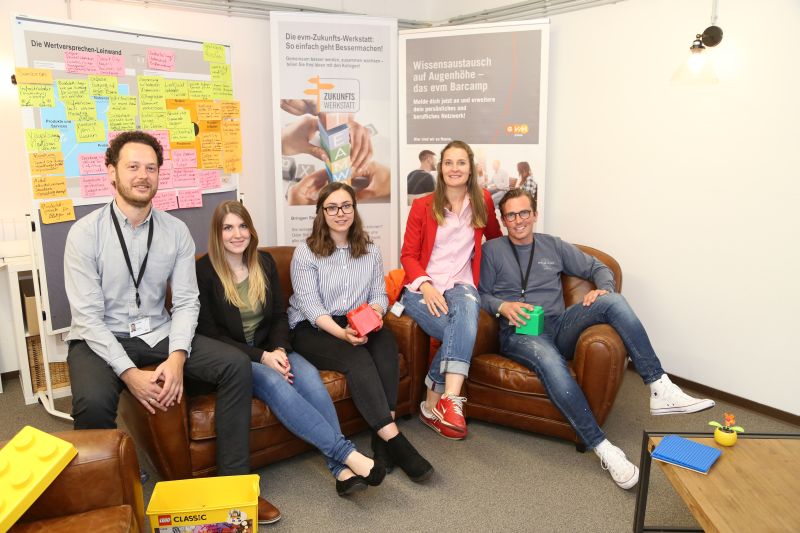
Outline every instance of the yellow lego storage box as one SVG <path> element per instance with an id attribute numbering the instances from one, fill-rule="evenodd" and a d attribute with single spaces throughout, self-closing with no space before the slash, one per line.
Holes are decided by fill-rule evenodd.
<path id="1" fill-rule="evenodd" d="M 152 533 L 249 533 L 257 531 L 257 510 L 259 491 L 259 475 L 225 476 L 161 482 L 157 483 L 147 508 L 147 512 Z"/>

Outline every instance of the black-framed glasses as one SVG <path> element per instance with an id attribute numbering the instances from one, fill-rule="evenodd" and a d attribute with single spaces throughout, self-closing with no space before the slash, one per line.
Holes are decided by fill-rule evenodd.
<path id="1" fill-rule="evenodd" d="M 349 214 L 353 213 L 354 209 L 354 205 L 351 203 L 345 203 L 340 206 L 333 204 L 322 206 L 327 215 L 332 216 L 336 216 L 340 209 L 343 214 Z"/>
<path id="2" fill-rule="evenodd" d="M 519 218 L 524 220 L 529 218 L 532 213 L 532 209 L 528 209 L 517 212 L 508 212 L 502 215 L 504 219 L 508 222 L 513 222 L 518 215 Z"/>

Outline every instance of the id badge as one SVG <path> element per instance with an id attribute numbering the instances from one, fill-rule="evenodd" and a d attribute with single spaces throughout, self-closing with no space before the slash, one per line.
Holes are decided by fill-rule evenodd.
<path id="1" fill-rule="evenodd" d="M 401 317 L 404 311 L 404 305 L 400 303 L 400 301 L 399 300 L 394 303 L 390 309 L 390 312 L 397 317 Z"/>
<path id="2" fill-rule="evenodd" d="M 134 321 L 129 324 L 129 329 L 130 337 L 137 337 L 145 334 L 151 332 L 150 323 L 150 317 L 141 317 Z"/>

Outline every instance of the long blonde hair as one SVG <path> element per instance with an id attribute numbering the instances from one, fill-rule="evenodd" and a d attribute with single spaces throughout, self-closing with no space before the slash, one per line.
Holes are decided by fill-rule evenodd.
<path id="1" fill-rule="evenodd" d="M 445 220 L 444 208 L 449 206 L 446 194 L 446 185 L 443 178 L 442 163 L 446 151 L 452 148 L 459 148 L 465 150 L 469 159 L 469 175 L 467 183 L 467 194 L 470 199 L 472 214 L 471 224 L 473 228 L 482 228 L 486 226 L 488 216 L 483 191 L 478 182 L 475 169 L 474 154 L 468 143 L 458 140 L 454 140 L 447 144 L 441 152 L 437 168 L 437 178 L 434 192 L 433 213 L 438 225 L 443 225 Z"/>
<path id="2" fill-rule="evenodd" d="M 225 298 L 229 303 L 241 309 L 246 306 L 236 288 L 235 276 L 226 259 L 222 235 L 223 222 L 227 214 L 232 214 L 240 217 L 247 226 L 250 233 L 250 242 L 243 255 L 243 263 L 247 266 L 249 273 L 249 283 L 248 298 L 251 306 L 256 302 L 260 302 L 262 306 L 266 304 L 266 299 L 268 288 L 268 282 L 259 262 L 258 245 L 258 235 L 253 225 L 251 216 L 245 207 L 238 201 L 230 200 L 218 205 L 213 214 L 209 239 L 209 259 L 224 288 Z"/>

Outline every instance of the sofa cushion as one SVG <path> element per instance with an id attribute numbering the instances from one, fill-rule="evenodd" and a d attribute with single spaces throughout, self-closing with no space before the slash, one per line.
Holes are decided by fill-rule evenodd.
<path id="1" fill-rule="evenodd" d="M 94 533 L 109 533 L 132 532 L 138 529 L 131 507 L 127 505 L 120 505 L 92 510 L 77 514 L 25 523 L 18 523 L 11 527 L 8 533 L 42 533 L 46 532 L 81 533 L 89 532 Z"/>
<path id="2" fill-rule="evenodd" d="M 534 396 L 547 397 L 545 389 L 535 372 L 528 369 L 522 365 L 497 354 L 481 354 L 473 357 L 470 367 L 469 380 L 493 388 Z M 569 364 L 570 374 L 575 377 L 571 362 Z"/>
<path id="3" fill-rule="evenodd" d="M 215 408 L 216 394 L 206 394 L 187 398 L 190 440 L 204 440 L 216 438 L 215 427 Z M 333 401 L 336 402 L 350 398 L 345 376 L 339 372 L 331 371 L 321 371 L 320 376 Z M 250 430 L 260 429 L 279 424 L 280 422 L 263 402 L 253 397 L 251 404 L 251 413 Z M 401 380 L 408 375 L 409 367 L 405 357 L 400 353 L 399 362 L 399 375 Z"/>

